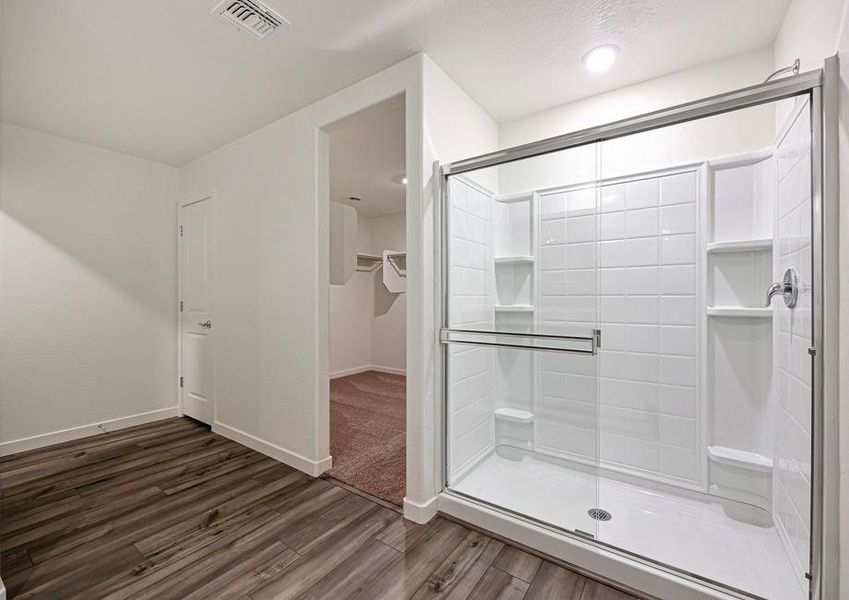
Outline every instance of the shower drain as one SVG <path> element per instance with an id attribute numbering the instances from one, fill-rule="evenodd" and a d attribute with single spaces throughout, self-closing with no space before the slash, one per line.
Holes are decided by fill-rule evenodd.
<path id="1" fill-rule="evenodd" d="M 587 511 L 590 517 L 596 520 L 603 521 L 608 521 L 612 519 L 612 515 L 607 511 L 603 509 L 599 508 L 593 508 Z"/>

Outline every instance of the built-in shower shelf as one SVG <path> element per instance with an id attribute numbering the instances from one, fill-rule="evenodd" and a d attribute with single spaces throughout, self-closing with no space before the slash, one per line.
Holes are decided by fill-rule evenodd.
<path id="1" fill-rule="evenodd" d="M 772 309 L 764 307 L 722 306 L 708 306 L 706 315 L 714 317 L 729 317 L 752 318 L 762 318 L 767 319 L 772 318 Z"/>
<path id="2" fill-rule="evenodd" d="M 523 264 L 532 265 L 534 262 L 534 256 L 504 256 L 502 257 L 495 257 L 494 261 L 496 265 L 514 265 Z"/>
<path id="3" fill-rule="evenodd" d="M 505 408 L 496 408 L 495 413 L 496 419 L 503 421 L 507 421 L 519 423 L 530 423 L 533 421 L 534 417 L 533 413 L 521 409 Z"/>
<path id="4" fill-rule="evenodd" d="M 770 238 L 712 242 L 707 244 L 707 253 L 713 253 L 748 252 L 770 250 L 774 241 Z"/>
<path id="5" fill-rule="evenodd" d="M 738 449 L 712 445 L 707 448 L 709 458 L 712 462 L 738 467 L 750 469 L 763 472 L 771 472 L 773 467 L 772 459 L 757 453 Z"/>
<path id="6" fill-rule="evenodd" d="M 530 313 L 534 312 L 534 305 L 516 304 L 511 305 L 495 305 L 495 311 L 503 313 Z"/>

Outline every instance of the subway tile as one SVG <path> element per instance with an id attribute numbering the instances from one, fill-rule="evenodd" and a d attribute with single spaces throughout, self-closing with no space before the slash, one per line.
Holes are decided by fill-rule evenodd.
<path id="1" fill-rule="evenodd" d="M 602 332 L 602 346 L 603 350 L 617 350 L 621 351 L 625 350 L 625 326 L 620 323 L 601 322 L 599 326 Z"/>
<path id="2" fill-rule="evenodd" d="M 648 266 L 646 267 L 629 267 L 626 272 L 625 277 L 627 294 L 631 295 L 657 295 L 658 291 L 658 266 Z"/>
<path id="3" fill-rule="evenodd" d="M 696 356 L 697 335 L 695 326 L 674 326 L 664 325 L 660 327 L 660 345 L 659 349 L 660 353 L 670 355 Z"/>
<path id="4" fill-rule="evenodd" d="M 655 296 L 629 296 L 626 305 L 626 322 L 642 324 L 654 324 L 658 323 L 658 298 Z"/>
<path id="5" fill-rule="evenodd" d="M 588 216 L 570 217 L 567 220 L 566 230 L 569 243 L 594 241 L 596 236 L 595 215 L 586 215 Z"/>
<path id="6" fill-rule="evenodd" d="M 698 481 L 698 468 L 697 455 L 695 450 L 661 445 L 659 449 L 660 453 L 660 471 L 664 474 L 673 477 L 690 481 Z"/>
<path id="7" fill-rule="evenodd" d="M 665 265 L 670 264 L 686 264 L 695 262 L 696 254 L 695 234 L 680 235 L 664 236 L 661 239 L 661 263 Z"/>
<path id="8" fill-rule="evenodd" d="M 627 378 L 634 381 L 639 381 L 653 383 L 658 382 L 659 358 L 657 354 L 640 354 L 632 352 L 626 352 L 626 369 L 625 373 Z"/>
<path id="9" fill-rule="evenodd" d="M 637 210 L 628 210 L 625 214 L 625 227 L 626 237 L 631 238 L 637 238 L 651 236 L 656 236 L 658 233 L 658 208 L 648 208 Z"/>
<path id="10" fill-rule="evenodd" d="M 625 266 L 625 243 L 623 239 L 618 241 L 612 241 L 602 242 L 598 244 L 599 256 L 599 267 L 620 267 Z"/>
<path id="11" fill-rule="evenodd" d="M 603 268 L 599 270 L 599 294 L 624 294 L 627 290 L 625 274 L 625 269 L 621 268 Z"/>
<path id="12" fill-rule="evenodd" d="M 567 268 L 567 245 L 554 245 L 542 247 L 540 251 L 540 269 L 544 271 L 549 270 L 562 270 Z"/>
<path id="13" fill-rule="evenodd" d="M 659 417 L 660 437 L 660 442 L 664 444 L 687 448 L 695 448 L 697 431 L 695 419 L 683 417 L 666 415 L 661 414 Z"/>
<path id="14" fill-rule="evenodd" d="M 658 241 L 657 237 L 649 237 L 651 238 L 630 239 L 626 240 L 625 252 L 626 254 L 625 258 L 627 266 L 638 266 L 657 265 L 658 261 Z"/>
<path id="15" fill-rule="evenodd" d="M 625 236 L 625 212 L 615 212 L 613 213 L 601 214 L 599 218 L 599 239 L 604 240 L 623 239 Z"/>
<path id="16" fill-rule="evenodd" d="M 658 206 L 660 193 L 659 183 L 657 178 L 646 179 L 625 183 L 625 207 L 630 210 L 642 208 L 654 207 Z"/>
<path id="17" fill-rule="evenodd" d="M 630 352 L 654 353 L 658 353 L 660 328 L 655 325 L 649 325 L 625 324 L 626 350 Z"/>
<path id="18" fill-rule="evenodd" d="M 660 268 L 660 282 L 659 291 L 663 294 L 695 294 L 697 290 L 696 285 L 696 265 L 665 265 Z"/>
<path id="19" fill-rule="evenodd" d="M 563 219 L 566 215 L 566 209 L 565 194 L 544 195 L 540 196 L 539 201 L 540 218 L 543 220 L 556 219 Z"/>
<path id="20" fill-rule="evenodd" d="M 660 383 L 667 384 L 685 386 L 696 386 L 696 362 L 695 358 L 691 357 L 671 356 L 661 355 L 660 360 Z"/>
<path id="21" fill-rule="evenodd" d="M 599 318 L 601 321 L 614 323 L 623 321 L 625 316 L 625 305 L 626 297 L 618 295 L 616 296 L 599 296 Z"/>
<path id="22" fill-rule="evenodd" d="M 570 191 L 566 193 L 565 197 L 566 203 L 566 212 L 568 216 L 591 215 L 595 213 L 596 199 L 596 187 L 590 187 L 582 189 Z"/>
<path id="23" fill-rule="evenodd" d="M 696 206 L 694 203 L 669 206 L 664 206 L 661 210 L 661 233 L 665 235 L 674 234 L 695 233 Z"/>
<path id="24" fill-rule="evenodd" d="M 662 296 L 660 299 L 660 323 L 667 325 L 694 325 L 696 318 L 696 305 L 694 296 Z"/>
<path id="25" fill-rule="evenodd" d="M 667 205 L 689 203 L 695 203 L 696 197 L 696 175 L 693 171 L 661 178 L 660 187 L 661 205 Z"/>
<path id="26" fill-rule="evenodd" d="M 540 231 L 541 245 L 546 246 L 554 244 L 563 244 L 567 242 L 567 221 L 564 217 L 550 220 L 543 220 L 540 224 Z"/>
<path id="27" fill-rule="evenodd" d="M 567 244 L 567 264 L 569 269 L 587 269 L 595 267 L 595 243 L 590 242 L 586 243 Z"/>
<path id="28" fill-rule="evenodd" d="M 574 294 L 596 294 L 596 273 L 594 269 L 579 270 L 577 269 L 571 269 L 566 272 L 566 292 L 571 295 Z M 548 275 L 546 273 L 543 277 L 543 283 Z"/>
<path id="29" fill-rule="evenodd" d="M 660 410 L 665 414 L 688 417 L 696 417 L 696 391 L 694 387 L 675 386 L 667 385 L 660 385 Z"/>
<path id="30" fill-rule="evenodd" d="M 606 185 L 601 188 L 600 199 L 600 212 L 622 211 L 625 207 L 625 184 L 618 184 L 616 185 Z"/>

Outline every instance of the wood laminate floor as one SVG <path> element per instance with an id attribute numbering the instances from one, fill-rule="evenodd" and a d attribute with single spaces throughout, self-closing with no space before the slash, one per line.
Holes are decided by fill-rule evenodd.
<path id="1" fill-rule="evenodd" d="M 364 599 L 449 598 L 461 600 L 518 599 L 626 600 L 629 596 L 440 517 L 423 526 L 404 521 L 398 513 L 322 479 L 314 479 L 214 433 L 190 419 L 172 419 L 11 456 L 0 458 L 0 572 L 12 598 L 295 599 Z"/>

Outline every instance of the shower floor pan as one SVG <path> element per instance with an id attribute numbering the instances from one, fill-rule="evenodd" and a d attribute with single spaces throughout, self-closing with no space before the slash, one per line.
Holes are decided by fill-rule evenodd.
<path id="1" fill-rule="evenodd" d="M 604 477 L 532 453 L 511 450 L 507 458 L 502 451 L 492 453 L 450 488 L 456 491 L 563 529 L 578 530 L 602 542 L 693 574 L 772 600 L 799 600 L 808 596 L 795 574 L 799 569 L 791 563 L 776 527 L 772 525 L 759 526 L 729 517 L 720 501 L 705 494 L 666 492 Z M 598 508 L 611 514 L 612 519 L 605 521 L 593 519 L 587 512 Z"/>

